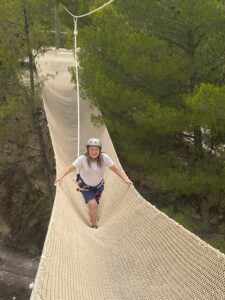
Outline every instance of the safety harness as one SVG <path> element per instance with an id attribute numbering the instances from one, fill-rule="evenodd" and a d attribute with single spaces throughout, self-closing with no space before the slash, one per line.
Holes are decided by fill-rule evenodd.
<path id="1" fill-rule="evenodd" d="M 85 183 L 81 177 L 79 173 L 78 173 L 76 178 L 77 186 L 78 184 L 77 191 L 85 191 L 96 190 L 100 188 L 100 187 L 104 185 L 104 179 L 102 179 L 100 183 L 96 186 L 90 186 Z M 96 194 L 96 196 L 100 196 L 101 193 L 97 191 Z"/>

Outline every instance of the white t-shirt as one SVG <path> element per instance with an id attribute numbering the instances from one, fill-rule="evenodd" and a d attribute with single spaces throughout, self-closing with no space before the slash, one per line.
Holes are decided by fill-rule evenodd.
<path id="1" fill-rule="evenodd" d="M 84 155 L 79 156 L 79 157 L 71 164 L 77 168 L 79 168 L 79 172 L 81 177 L 86 184 L 90 186 L 96 186 L 101 182 L 104 177 L 104 173 L 106 166 L 111 167 L 112 167 L 114 163 L 113 162 L 111 158 L 106 154 L 102 152 L 102 163 L 101 167 L 97 165 L 97 162 L 90 162 L 90 168 L 87 161 L 87 157 Z"/>

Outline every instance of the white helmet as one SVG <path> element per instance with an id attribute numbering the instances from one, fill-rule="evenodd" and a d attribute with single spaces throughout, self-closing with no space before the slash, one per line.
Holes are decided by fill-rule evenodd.
<path id="1" fill-rule="evenodd" d="M 86 147 L 91 146 L 95 146 L 101 148 L 102 148 L 102 144 L 100 140 L 101 139 L 95 138 L 89 138 L 86 144 Z"/>

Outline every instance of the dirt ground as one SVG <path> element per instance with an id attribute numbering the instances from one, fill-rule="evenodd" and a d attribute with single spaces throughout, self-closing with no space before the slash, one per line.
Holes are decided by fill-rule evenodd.
<path id="1" fill-rule="evenodd" d="M 29 285 L 33 283 L 37 270 L 39 261 L 39 257 L 32 257 L 19 252 L 12 249 L 7 248 L 1 245 L 0 246 L 0 300 L 27 300 L 30 298 L 31 290 Z"/>

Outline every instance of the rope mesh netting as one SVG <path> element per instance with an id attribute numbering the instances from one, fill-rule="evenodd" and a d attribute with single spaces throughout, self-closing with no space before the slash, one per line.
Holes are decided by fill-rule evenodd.
<path id="1" fill-rule="evenodd" d="M 216 250 L 157 209 L 141 197 L 134 187 L 129 187 L 111 171 L 107 169 L 105 190 L 101 199 L 99 229 L 90 228 L 87 208 L 83 201 L 81 193 L 77 192 L 75 183 L 71 174 L 64 178 L 62 185 L 57 188 L 51 219 L 31 299 L 36 300 L 120 300 L 124 299 L 131 300 L 143 299 L 154 300 L 225 300 L 225 255 Z M 73 53 L 68 51 L 59 50 L 48 52 L 38 61 L 42 74 L 51 73 L 50 79 L 46 81 L 43 91 L 44 104 L 56 158 L 57 174 L 75 160 L 77 143 L 77 123 L 75 91 L 68 68 L 73 65 Z M 120 165 L 107 130 L 104 126 L 98 127 L 93 126 L 90 119 L 93 109 L 87 100 L 82 100 L 80 104 L 81 129 L 80 144 L 85 145 L 86 140 L 92 136 L 99 137 L 103 143 L 103 151 L 110 155 L 116 164 Z"/>

